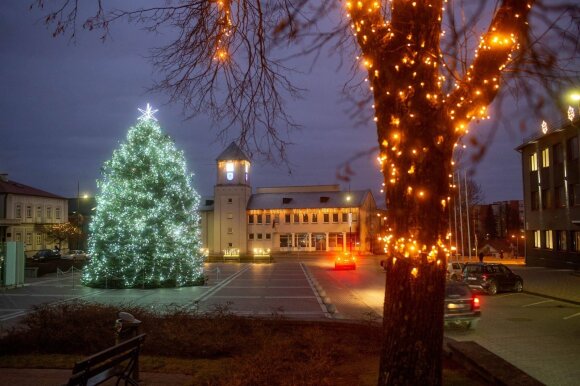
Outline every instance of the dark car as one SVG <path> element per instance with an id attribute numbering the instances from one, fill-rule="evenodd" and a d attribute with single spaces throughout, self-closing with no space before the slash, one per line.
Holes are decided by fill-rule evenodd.
<path id="1" fill-rule="evenodd" d="M 463 270 L 463 279 L 466 284 L 474 290 L 485 292 L 490 295 L 494 295 L 500 291 L 510 291 L 521 292 L 523 289 L 523 281 L 522 277 L 514 273 L 506 266 L 502 264 L 490 263 L 467 263 Z"/>
<path id="2" fill-rule="evenodd" d="M 445 288 L 446 290 L 445 299 L 444 320 L 445 326 L 454 325 L 463 326 L 467 328 L 471 328 L 475 327 L 481 315 L 479 298 L 475 295 L 467 284 L 457 281 L 448 281 Z"/>
<path id="3" fill-rule="evenodd" d="M 60 258 L 60 253 L 56 251 L 48 249 L 42 249 L 44 250 L 40 250 L 33 255 L 32 258 L 34 260 L 38 260 L 40 261 L 45 260 L 56 259 Z"/>

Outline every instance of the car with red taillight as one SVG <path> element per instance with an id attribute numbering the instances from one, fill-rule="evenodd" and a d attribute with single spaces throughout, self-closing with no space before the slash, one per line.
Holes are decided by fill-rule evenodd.
<path id="1" fill-rule="evenodd" d="M 467 284 L 456 281 L 447 281 L 445 288 L 445 301 L 444 318 L 445 326 L 453 325 L 468 328 L 474 328 L 479 320 L 481 315 L 480 304 L 480 300 Z"/>
<path id="2" fill-rule="evenodd" d="M 484 292 L 490 295 L 494 295 L 500 291 L 510 291 L 519 292 L 523 291 L 523 281 L 522 277 L 514 273 L 506 265 L 495 263 L 467 263 L 463 269 L 463 281 L 473 290 Z"/>
<path id="3" fill-rule="evenodd" d="M 335 258 L 335 269 L 356 269 L 356 256 L 353 254 L 347 252 L 347 253 L 338 254 Z"/>

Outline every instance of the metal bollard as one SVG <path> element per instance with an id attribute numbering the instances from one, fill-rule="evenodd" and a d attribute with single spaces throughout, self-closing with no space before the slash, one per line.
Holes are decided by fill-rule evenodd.
<path id="1" fill-rule="evenodd" d="M 134 317 L 133 315 L 127 312 L 122 312 L 122 311 L 117 314 L 118 319 L 116 319 L 115 326 L 115 343 L 116 345 L 130 338 L 137 336 L 139 332 L 139 327 L 142 322 Z M 135 381 L 139 381 L 139 361 L 137 360 L 135 364 L 133 374 L 133 378 Z"/>

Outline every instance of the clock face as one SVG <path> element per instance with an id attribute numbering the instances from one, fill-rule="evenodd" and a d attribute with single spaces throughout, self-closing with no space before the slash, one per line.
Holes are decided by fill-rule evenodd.
<path id="1" fill-rule="evenodd" d="M 227 180 L 231 181 L 231 179 L 232 181 L 234 177 L 234 173 L 233 172 L 230 172 L 226 173 L 226 176 Z"/>

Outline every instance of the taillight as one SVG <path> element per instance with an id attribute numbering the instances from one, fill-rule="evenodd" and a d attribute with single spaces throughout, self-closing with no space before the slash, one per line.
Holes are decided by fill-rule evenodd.
<path id="1" fill-rule="evenodd" d="M 478 310 L 480 307 L 480 299 L 477 297 L 473 297 L 472 302 L 473 308 L 474 310 Z"/>

